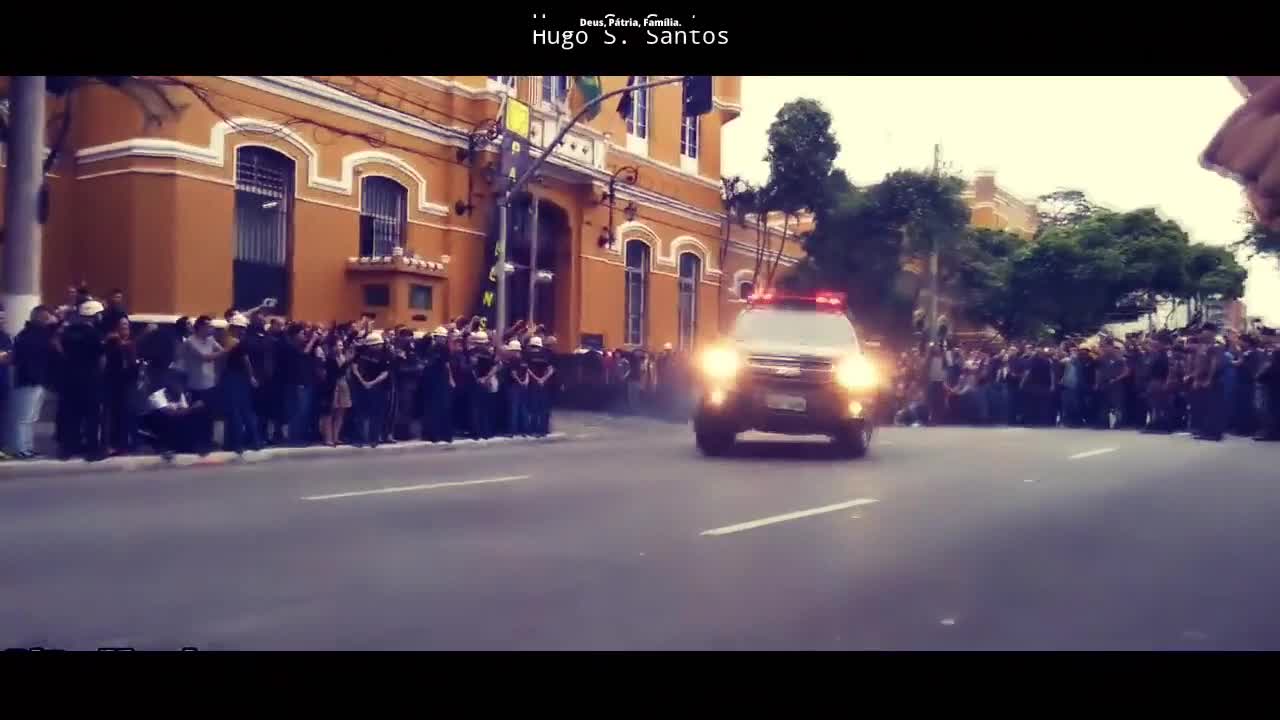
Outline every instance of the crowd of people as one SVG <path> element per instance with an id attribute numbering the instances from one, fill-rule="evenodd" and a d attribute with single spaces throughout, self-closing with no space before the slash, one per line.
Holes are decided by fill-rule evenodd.
<path id="1" fill-rule="evenodd" d="M 585 409 L 623 414 L 653 416 L 667 419 L 684 420 L 691 416 L 696 380 L 692 362 L 693 353 L 675 349 L 667 342 L 657 354 L 641 347 L 606 349 L 595 347 L 581 347 L 568 356 L 564 374 L 565 404 Z"/>
<path id="2" fill-rule="evenodd" d="M 1280 440 L 1280 344 L 1266 342 L 1272 337 L 1228 331 L 1220 336 L 1217 326 L 1206 324 L 1194 329 L 1130 335 L 1123 339 L 1098 336 L 1043 348 L 1024 343 L 964 348 L 943 341 L 900 354 L 892 387 L 892 412 L 896 424 L 994 424 L 1134 429 L 1160 433 L 1189 432 L 1203 440 L 1221 440 L 1225 432 L 1270 441 Z"/>
<path id="3" fill-rule="evenodd" d="M 272 445 L 374 445 L 417 439 L 450 443 L 455 437 L 544 436 L 550 432 L 552 394 L 558 383 L 552 349 L 555 339 L 542 327 L 519 322 L 500 337 L 493 337 L 482 319 L 460 317 L 427 333 L 404 327 L 377 329 L 372 316 L 333 326 L 296 322 L 272 315 L 267 307 L 225 311 L 221 323 L 206 315 L 162 326 L 131 323 L 122 291 L 113 291 L 105 304 L 91 296 L 87 288 L 71 288 L 65 306 L 36 306 L 23 330 L 12 341 L 0 332 L 0 399 L 14 429 L 4 459 L 35 459 L 34 431 L 47 397 L 56 394 L 55 436 L 59 457 L 96 460 L 149 447 L 166 454 L 181 452 L 207 453 L 215 449 L 215 423 L 221 420 L 223 449 L 239 453 Z"/>

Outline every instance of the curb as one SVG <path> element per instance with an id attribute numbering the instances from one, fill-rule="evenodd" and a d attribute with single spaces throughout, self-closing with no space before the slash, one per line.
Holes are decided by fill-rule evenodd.
<path id="1" fill-rule="evenodd" d="M 451 444 L 432 443 L 425 441 L 406 441 L 381 445 L 377 448 L 342 446 L 335 448 L 323 446 L 267 448 L 261 451 L 250 451 L 240 455 L 226 451 L 213 452 L 205 456 L 190 454 L 178 454 L 169 461 L 158 455 L 117 457 L 93 463 L 82 460 L 61 461 L 57 460 L 14 461 L 0 465 L 0 481 L 41 476 L 95 473 L 114 473 L 177 468 L 202 468 L 229 465 L 255 464 L 284 459 L 330 459 L 375 453 L 386 454 L 401 454 L 413 452 L 435 453 L 454 452 L 517 444 L 547 444 L 569 440 L 570 436 L 563 432 L 555 432 L 541 438 L 525 437 L 520 438 L 498 437 L 484 440 L 460 439 Z"/>

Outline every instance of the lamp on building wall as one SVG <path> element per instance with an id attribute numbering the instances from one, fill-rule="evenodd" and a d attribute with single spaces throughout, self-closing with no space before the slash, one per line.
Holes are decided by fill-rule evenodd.
<path id="1" fill-rule="evenodd" d="M 619 180 L 630 185 L 635 185 L 638 180 L 638 169 L 633 166 L 624 166 L 619 168 L 611 175 L 607 190 L 602 197 L 601 201 L 608 204 L 609 210 L 609 221 L 607 227 L 603 229 L 599 241 L 599 246 L 612 249 L 615 243 L 614 234 L 614 210 L 616 202 L 616 194 L 617 184 Z M 624 215 L 629 222 L 633 221 L 637 213 L 637 209 L 633 201 L 624 210 Z"/>
<path id="2" fill-rule="evenodd" d="M 501 134 L 502 128 L 496 119 L 488 118 L 473 125 L 468 134 L 467 149 L 459 148 L 456 153 L 458 162 L 467 162 L 470 170 L 474 171 L 480 154 L 479 150 L 485 146 L 496 141 Z M 472 201 L 474 196 L 473 187 L 474 172 L 468 172 L 468 178 L 467 197 L 465 201 L 460 200 L 455 203 L 455 212 L 459 215 L 466 215 L 471 213 L 474 208 Z M 491 164 L 484 168 L 481 173 L 486 184 L 492 184 L 495 172 Z"/>

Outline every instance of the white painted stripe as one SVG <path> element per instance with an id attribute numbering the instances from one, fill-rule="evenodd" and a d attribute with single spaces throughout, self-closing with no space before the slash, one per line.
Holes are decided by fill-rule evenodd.
<path id="1" fill-rule="evenodd" d="M 702 532 L 701 536 L 716 536 L 730 534 L 796 519 L 833 512 L 857 506 L 871 504 L 879 501 L 869 498 L 861 498 L 845 502 L 806 510 L 802 510 L 738 524 L 709 530 Z"/>
<path id="2" fill-rule="evenodd" d="M 530 479 L 529 475 L 523 475 L 489 479 L 428 484 L 395 487 L 313 496 L 302 497 L 303 500 L 328 500 L 362 496 L 408 492 L 429 490 L 452 487 L 509 482 Z"/>
<path id="3" fill-rule="evenodd" d="M 1116 451 L 1116 448 L 1102 448 L 1100 449 L 1092 450 L 1079 453 L 1069 456 L 1068 460 L 1076 460 L 1110 453 Z"/>

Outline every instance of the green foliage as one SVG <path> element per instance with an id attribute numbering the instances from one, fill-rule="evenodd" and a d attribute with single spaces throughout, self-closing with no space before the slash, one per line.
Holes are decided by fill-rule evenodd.
<path id="1" fill-rule="evenodd" d="M 1053 228 L 1073 226 L 1081 223 L 1102 210 L 1086 197 L 1084 191 L 1064 189 L 1040 196 L 1037 203 L 1040 228 L 1042 232 Z"/>
<path id="2" fill-rule="evenodd" d="M 831 131 L 831 115 L 814 99 L 798 99 L 784 105 L 777 114 L 768 131 L 768 148 L 765 158 L 770 166 L 769 193 L 771 209 L 794 215 L 803 210 L 814 210 L 828 191 L 833 165 L 841 147 Z"/>

